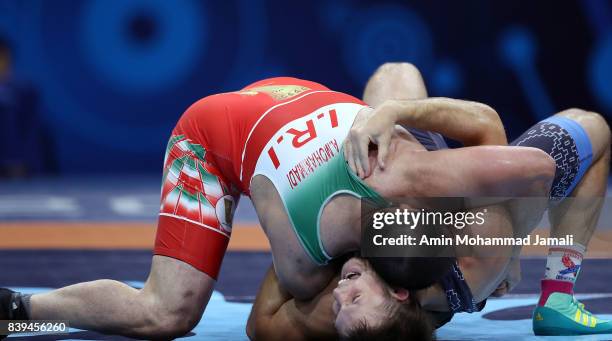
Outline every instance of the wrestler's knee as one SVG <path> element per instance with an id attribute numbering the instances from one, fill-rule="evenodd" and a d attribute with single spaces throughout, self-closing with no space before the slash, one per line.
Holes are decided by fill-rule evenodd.
<path id="1" fill-rule="evenodd" d="M 557 115 L 565 117 L 573 120 L 577 122 L 586 129 L 589 134 L 593 133 L 598 135 L 604 138 L 608 141 L 610 140 L 610 128 L 607 123 L 605 118 L 601 114 L 594 112 L 576 108 L 572 108 L 563 111 L 557 114 Z"/>
<path id="2" fill-rule="evenodd" d="M 203 310 L 189 299 L 186 298 L 178 302 L 174 302 L 169 305 L 162 300 L 156 299 L 149 300 L 148 314 L 149 328 L 146 333 L 152 338 L 166 339 L 170 339 L 182 336 L 188 333 L 197 325 L 201 318 Z"/>
<path id="3" fill-rule="evenodd" d="M 386 63 L 379 66 L 367 83 L 364 92 L 364 101 L 372 106 L 377 106 L 381 104 L 386 100 L 394 99 L 395 100 L 421 99 L 427 97 L 427 91 L 421 74 L 417 67 L 411 63 Z"/>
<path id="4" fill-rule="evenodd" d="M 611 137 L 611 133 L 610 128 L 603 116 L 598 113 L 576 108 L 571 108 L 558 113 L 557 115 L 571 119 L 579 123 L 585 130 L 589 136 L 593 149 L 593 153 L 596 158 L 604 152 L 610 149 Z"/>
<path id="5" fill-rule="evenodd" d="M 418 98 L 425 98 L 427 95 L 422 75 L 417 67 L 411 63 L 403 62 L 396 62 L 392 63 L 386 63 L 380 66 L 375 73 L 375 77 L 381 78 L 390 83 L 396 88 L 409 90 L 413 93 L 411 97 Z"/>
<path id="6" fill-rule="evenodd" d="M 375 73 L 380 75 L 383 74 L 393 76 L 402 75 L 406 77 L 415 77 L 422 78 L 421 74 L 417 67 L 411 63 L 405 62 L 388 62 L 383 64 L 378 67 Z"/>

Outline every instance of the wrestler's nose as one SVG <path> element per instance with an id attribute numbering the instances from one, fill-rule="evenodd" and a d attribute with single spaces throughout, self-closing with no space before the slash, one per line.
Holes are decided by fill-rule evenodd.
<path id="1" fill-rule="evenodd" d="M 333 290 L 333 297 L 340 307 L 341 306 L 343 305 L 347 295 L 346 296 L 345 290 L 339 287 L 338 287 Z"/>

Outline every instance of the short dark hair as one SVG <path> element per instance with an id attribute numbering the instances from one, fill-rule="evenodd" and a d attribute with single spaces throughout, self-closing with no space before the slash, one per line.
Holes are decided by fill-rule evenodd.
<path id="1" fill-rule="evenodd" d="M 392 287 L 404 288 L 413 291 L 426 288 L 438 282 L 448 274 L 456 260 L 454 249 L 443 246 L 435 246 L 423 245 L 419 244 L 402 249 L 402 253 L 395 257 L 384 257 L 370 256 L 364 257 L 380 278 Z M 410 236 L 415 238 L 420 241 L 424 237 L 429 238 L 452 234 L 453 231 L 448 229 L 445 225 L 420 225 L 410 231 Z M 381 210 L 375 210 L 371 212 L 393 212 L 395 205 Z M 372 214 L 368 214 L 370 220 L 374 219 Z M 387 236 L 397 236 L 394 233 Z M 372 224 L 371 220 L 368 224 Z"/>
<path id="2" fill-rule="evenodd" d="M 454 257 L 373 257 L 367 259 L 371 266 L 380 277 L 391 286 L 405 288 L 409 290 L 421 290 L 434 284 L 444 277 L 451 269 L 456 260 Z"/>
<path id="3" fill-rule="evenodd" d="M 415 299 L 411 299 L 408 303 L 399 303 L 399 306 L 395 308 L 389 308 L 391 311 L 390 318 L 380 326 L 374 327 L 368 326 L 366 322 L 362 321 L 359 325 L 348 332 L 348 334 L 340 339 L 347 341 L 367 341 L 371 340 L 392 341 L 415 340 L 424 341 L 435 340 L 434 328 L 428 316 Z"/>

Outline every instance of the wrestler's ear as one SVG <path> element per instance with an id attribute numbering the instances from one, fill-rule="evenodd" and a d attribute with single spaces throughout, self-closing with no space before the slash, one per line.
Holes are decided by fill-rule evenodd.
<path id="1" fill-rule="evenodd" d="M 409 291 L 407 289 L 399 287 L 395 287 L 390 289 L 391 296 L 398 300 L 398 301 L 403 302 L 409 299 L 410 295 Z"/>

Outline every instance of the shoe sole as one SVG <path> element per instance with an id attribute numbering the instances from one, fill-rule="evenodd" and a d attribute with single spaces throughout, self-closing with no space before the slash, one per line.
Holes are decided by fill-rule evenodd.
<path id="1" fill-rule="evenodd" d="M 577 325 L 573 329 L 560 327 L 557 325 L 567 323 L 576 324 L 576 322 L 552 309 L 545 307 L 539 307 L 534 311 L 534 315 L 537 313 L 541 315 L 543 319 L 542 321 L 537 321 L 533 320 L 533 331 L 535 335 L 542 336 L 572 336 L 585 335 L 608 334 L 612 334 L 612 330 L 600 330 L 598 331 L 582 325 Z M 552 321 L 552 325 L 547 323 L 548 321 Z"/>

